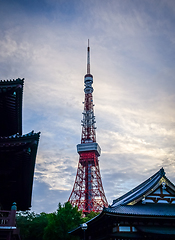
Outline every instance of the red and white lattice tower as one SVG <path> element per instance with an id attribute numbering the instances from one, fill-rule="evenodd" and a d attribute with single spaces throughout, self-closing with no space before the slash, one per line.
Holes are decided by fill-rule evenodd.
<path id="1" fill-rule="evenodd" d="M 98 158 L 100 155 L 101 151 L 100 147 L 96 141 L 95 124 L 95 119 L 93 107 L 93 95 L 92 97 L 93 89 L 92 85 L 93 81 L 93 77 L 90 73 L 90 52 L 89 41 L 88 39 L 87 58 L 87 73 L 84 78 L 85 88 L 84 87 L 85 96 L 84 107 L 82 125 L 82 129 L 81 144 L 77 144 L 77 151 L 80 155 L 76 177 L 74 185 L 68 201 L 74 206 L 77 205 L 79 210 L 83 210 L 84 213 L 88 213 L 91 211 L 98 212 L 102 210 L 104 205 L 106 208 L 108 205 L 105 195 L 103 187 L 100 173 L 99 162 Z"/>

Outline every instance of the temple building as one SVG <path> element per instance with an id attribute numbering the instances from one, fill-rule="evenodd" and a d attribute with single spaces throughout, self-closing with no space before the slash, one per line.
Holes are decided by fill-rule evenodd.
<path id="1" fill-rule="evenodd" d="M 40 134 L 40 132 L 36 133 L 33 131 L 24 135 L 22 133 L 22 100 L 24 79 L 18 79 L 14 80 L 0 81 L 0 193 L 0 239 L 18 239 L 16 231 L 15 218 L 16 209 L 22 211 L 30 209 L 31 205 L 32 191 L 34 171 L 36 156 Z"/>
<path id="2" fill-rule="evenodd" d="M 112 205 L 104 209 L 98 216 L 87 222 L 87 229 L 84 233 L 80 226 L 69 233 L 71 234 L 80 236 L 80 239 L 83 239 L 85 234 L 87 240 L 135 240 L 141 240 L 145 239 L 154 240 L 165 240 L 175 239 L 175 186 L 165 175 L 164 169 L 163 168 L 145 181 L 127 193 L 113 201 Z"/>

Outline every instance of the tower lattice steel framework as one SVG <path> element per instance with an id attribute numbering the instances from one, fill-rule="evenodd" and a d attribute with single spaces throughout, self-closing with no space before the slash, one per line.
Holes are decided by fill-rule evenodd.
<path id="1" fill-rule="evenodd" d="M 87 58 L 87 73 L 84 78 L 85 88 L 84 87 L 85 97 L 85 101 L 83 102 L 84 106 L 82 125 L 82 129 L 81 144 L 77 144 L 77 151 L 80 155 L 76 177 L 74 185 L 68 201 L 74 206 L 77 205 L 79 210 L 83 210 L 84 213 L 88 213 L 91 211 L 100 212 L 103 208 L 103 206 L 107 207 L 108 205 L 105 195 L 103 187 L 100 173 L 99 162 L 98 158 L 101 152 L 100 146 L 96 142 L 95 123 L 95 119 L 93 107 L 94 106 L 92 92 L 93 94 L 93 89 L 92 85 L 93 81 L 93 77 L 90 73 L 90 52 L 89 41 L 88 39 Z"/>

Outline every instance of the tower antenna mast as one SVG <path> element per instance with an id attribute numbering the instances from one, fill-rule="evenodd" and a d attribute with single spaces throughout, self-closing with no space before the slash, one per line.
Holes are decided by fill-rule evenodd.
<path id="1" fill-rule="evenodd" d="M 87 74 L 90 74 L 90 49 L 89 44 L 89 40 L 88 38 L 88 42 L 87 55 Z"/>

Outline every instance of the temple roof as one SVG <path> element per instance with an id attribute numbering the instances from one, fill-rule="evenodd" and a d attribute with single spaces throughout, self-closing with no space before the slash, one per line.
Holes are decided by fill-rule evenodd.
<path id="1" fill-rule="evenodd" d="M 153 216 L 166 217 L 164 216 L 171 217 L 175 217 L 175 205 L 173 204 L 167 204 L 161 203 L 155 204 L 151 203 L 147 203 L 147 204 L 126 205 L 122 206 L 123 205 L 118 205 L 120 206 L 105 209 L 104 212 L 113 213 L 117 214 L 118 215 L 125 215 L 142 216 Z"/>
<path id="2" fill-rule="evenodd" d="M 14 134 L 10 136 L 0 136 L 0 151 L 3 152 L 1 151 L 6 151 L 4 147 L 9 147 L 11 148 L 15 146 L 18 146 L 28 144 L 26 143 L 32 140 L 30 139 L 34 140 L 35 138 L 38 139 L 38 137 L 40 133 L 41 132 L 37 133 L 34 133 L 34 131 L 29 132 L 31 133 L 23 134 L 25 135 Z"/>
<path id="3" fill-rule="evenodd" d="M 118 205 L 125 205 L 139 200 L 145 195 L 151 191 L 153 191 L 159 184 L 160 179 L 164 176 L 167 182 L 168 180 L 169 184 L 171 184 L 175 191 L 175 186 L 165 177 L 165 173 L 163 168 L 162 167 L 159 171 L 142 183 L 130 191 L 119 198 L 113 200 L 113 205 L 112 203 L 111 207 L 114 207 Z"/>
<path id="4" fill-rule="evenodd" d="M 165 175 L 164 169 L 162 168 L 156 173 L 145 181 L 130 191 L 119 198 L 115 199 L 112 205 L 106 208 L 104 207 L 103 211 L 99 215 L 87 222 L 86 222 L 88 226 L 87 230 L 89 235 L 93 235 L 92 239 L 95 239 L 94 229 L 98 229 L 98 233 L 102 231 L 108 224 L 111 230 L 108 231 L 105 236 L 102 233 L 100 239 L 107 239 L 106 235 L 107 236 L 115 236 L 117 240 L 121 237 L 127 236 L 127 239 L 137 237 L 137 239 L 141 239 L 145 238 L 145 233 L 152 234 L 158 234 L 165 235 L 172 234 L 174 238 L 175 231 L 174 230 L 174 225 L 170 225 L 175 222 L 175 186 Z M 117 228 L 117 226 L 124 227 L 129 227 L 129 230 L 132 223 L 136 230 L 136 232 L 123 230 L 123 232 Z M 82 236 L 82 231 L 81 226 L 69 232 L 70 234 Z M 115 232 L 112 228 L 116 228 Z"/>
<path id="5" fill-rule="evenodd" d="M 173 183 L 165 176 L 165 173 L 163 168 L 162 167 L 159 171 L 142 183 L 130 191 L 119 198 L 113 201 L 113 203 L 111 206 L 111 207 L 115 207 L 119 205 L 133 205 L 135 204 L 147 196 L 152 193 L 164 182 L 170 187 L 171 187 L 172 191 L 175 192 L 175 187 Z"/>
<path id="6" fill-rule="evenodd" d="M 39 139 L 40 133 L 35 133 L 32 131 L 31 133 L 24 135 L 14 134 L 16 135 L 5 137 L 0 137 L 0 167 L 1 165 L 0 172 L 0 203 L 3 209 L 9 210 L 13 202 L 17 202 L 17 210 L 28 210 L 31 206 L 32 188 L 35 163 L 36 156 Z"/>
<path id="7" fill-rule="evenodd" d="M 19 78 L 15 80 L 8 80 L 0 81 L 0 110 L 1 114 L 0 123 L 0 136 L 7 136 L 12 135 L 17 133 L 22 134 L 22 101 L 23 87 L 24 79 Z"/>
<path id="8" fill-rule="evenodd" d="M 162 168 L 156 173 L 145 181 L 130 191 L 119 198 L 114 200 L 112 205 L 104 209 L 104 212 L 109 213 L 129 215 L 134 215 L 167 216 L 175 216 L 175 186 L 165 175 L 164 169 Z"/>

